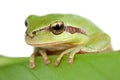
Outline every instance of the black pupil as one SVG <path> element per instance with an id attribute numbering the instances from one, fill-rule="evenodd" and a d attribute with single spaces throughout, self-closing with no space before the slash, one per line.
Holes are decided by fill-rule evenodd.
<path id="1" fill-rule="evenodd" d="M 60 30 L 62 27 L 62 25 L 58 24 L 54 26 L 53 29 L 56 30 Z"/>

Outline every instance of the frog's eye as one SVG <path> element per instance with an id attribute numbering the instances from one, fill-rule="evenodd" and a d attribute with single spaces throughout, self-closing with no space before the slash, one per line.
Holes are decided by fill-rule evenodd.
<path id="1" fill-rule="evenodd" d="M 50 28 L 50 32 L 51 30 L 53 34 L 57 35 L 62 33 L 65 29 L 64 23 L 61 21 L 56 21 L 52 23 L 51 24 L 49 28 Z"/>
<path id="2" fill-rule="evenodd" d="M 25 25 L 27 28 L 28 24 L 27 20 L 25 20 L 25 21 Z"/>

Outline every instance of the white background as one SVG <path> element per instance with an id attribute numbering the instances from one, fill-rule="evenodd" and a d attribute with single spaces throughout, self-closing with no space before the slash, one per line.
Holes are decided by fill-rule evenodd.
<path id="1" fill-rule="evenodd" d="M 120 49 L 120 28 L 119 30 L 120 24 L 120 4 L 119 0 L 0 0 L 0 55 L 11 56 L 15 56 L 13 57 L 20 56 L 30 56 L 32 52 L 32 47 L 26 44 L 24 40 L 24 36 L 26 28 L 24 25 L 24 21 L 27 16 L 31 14 L 42 15 L 50 13 L 71 13 L 80 15 L 85 17 L 91 20 L 101 28 L 102 30 L 110 35 L 112 39 L 112 44 L 114 49 L 116 50 Z"/>

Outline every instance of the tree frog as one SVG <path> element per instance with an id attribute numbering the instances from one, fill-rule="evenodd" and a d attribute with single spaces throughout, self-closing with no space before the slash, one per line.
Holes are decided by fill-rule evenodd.
<path id="1" fill-rule="evenodd" d="M 69 64 L 73 63 L 75 54 L 78 53 L 90 53 L 99 52 L 112 51 L 111 42 L 110 37 L 100 29 L 93 23 L 89 20 L 81 16 L 72 14 L 48 14 L 42 16 L 32 15 L 28 16 L 26 20 L 25 19 L 25 24 L 27 28 L 25 38 L 26 43 L 34 47 L 34 51 L 30 58 L 30 68 L 34 68 L 36 66 L 35 61 L 35 57 L 39 54 L 42 56 L 45 64 L 49 64 L 50 62 L 49 57 L 48 59 L 48 54 L 56 54 L 60 53 L 54 64 L 56 66 L 58 66 L 62 58 L 65 54 L 69 54 L 68 64 L 69 62 Z"/>

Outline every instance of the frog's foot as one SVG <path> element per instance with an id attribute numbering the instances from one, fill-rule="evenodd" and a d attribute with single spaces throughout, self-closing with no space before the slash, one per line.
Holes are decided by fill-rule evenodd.
<path id="1" fill-rule="evenodd" d="M 36 64 L 35 66 L 35 62 L 31 61 L 30 60 L 30 65 L 29 65 L 31 69 L 35 68 Z"/>
<path id="2" fill-rule="evenodd" d="M 54 66 L 58 66 L 60 62 L 61 61 L 57 59 L 54 64 Z"/>
<path id="3" fill-rule="evenodd" d="M 69 58 L 68 63 L 71 64 L 73 63 L 74 58 Z"/>
<path id="4" fill-rule="evenodd" d="M 31 69 L 35 68 L 36 64 L 35 66 L 35 57 L 36 53 L 33 53 L 30 58 L 30 64 L 29 65 Z"/>
<path id="5" fill-rule="evenodd" d="M 29 67 L 30 65 L 31 70 L 32 69 L 36 67 L 35 60 L 35 56 L 34 53 L 31 57 Z M 45 64 L 49 64 L 50 62 L 50 61 L 47 57 L 43 57 L 44 61 Z"/>
<path id="6" fill-rule="evenodd" d="M 66 54 L 70 53 L 70 55 L 68 61 L 69 64 L 72 64 L 74 60 L 74 55 L 78 52 L 80 51 L 76 48 L 72 48 L 67 50 L 66 50 L 60 54 L 56 61 L 55 60 L 54 66 L 58 66 L 60 64 L 62 57 Z"/>
<path id="7" fill-rule="evenodd" d="M 48 59 L 44 59 L 44 63 L 46 64 L 49 64 L 50 62 L 50 60 Z"/>
<path id="8" fill-rule="evenodd" d="M 58 66 L 59 65 L 61 60 L 59 59 L 57 59 L 54 64 L 54 66 Z M 72 64 L 74 60 L 74 56 L 73 58 L 69 58 L 68 63 L 68 64 Z"/>

